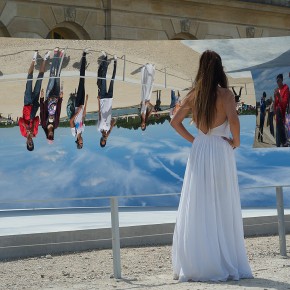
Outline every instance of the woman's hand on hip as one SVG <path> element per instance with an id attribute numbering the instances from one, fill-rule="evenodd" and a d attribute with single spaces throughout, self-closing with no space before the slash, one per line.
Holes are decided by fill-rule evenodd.
<path id="1" fill-rule="evenodd" d="M 238 146 L 235 146 L 234 140 L 232 138 L 222 137 L 225 141 L 227 141 L 232 148 L 234 149 Z"/>

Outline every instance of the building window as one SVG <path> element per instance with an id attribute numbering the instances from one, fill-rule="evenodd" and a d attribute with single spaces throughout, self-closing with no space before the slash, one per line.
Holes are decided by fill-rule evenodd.
<path id="1" fill-rule="evenodd" d="M 49 33 L 47 38 L 50 39 L 65 39 L 64 35 L 62 35 L 59 31 L 51 30 L 53 31 L 49 31 L 51 32 Z"/>

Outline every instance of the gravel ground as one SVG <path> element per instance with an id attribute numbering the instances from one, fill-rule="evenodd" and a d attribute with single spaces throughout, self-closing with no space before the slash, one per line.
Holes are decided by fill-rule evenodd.
<path id="1" fill-rule="evenodd" d="M 5 261 L 0 263 L 0 289 L 6 290 L 11 289 L 112 289 L 164 289 L 168 290 L 175 289 L 269 289 L 290 289 L 290 262 L 288 258 L 282 258 L 279 254 L 279 238 L 276 236 L 264 237 L 246 238 L 246 245 L 250 263 L 255 278 L 242 280 L 217 283 L 179 283 L 172 279 L 171 254 L 171 246 L 157 246 L 137 248 L 125 248 L 121 249 L 122 272 L 122 279 L 118 280 L 113 278 L 113 263 L 111 250 L 98 250 L 87 252 L 59 255 L 61 256 L 48 256 L 11 261 Z M 290 235 L 288 235 L 287 240 L 288 246 L 290 243 Z M 289 245 L 287 248 L 288 255 L 290 251 Z"/>

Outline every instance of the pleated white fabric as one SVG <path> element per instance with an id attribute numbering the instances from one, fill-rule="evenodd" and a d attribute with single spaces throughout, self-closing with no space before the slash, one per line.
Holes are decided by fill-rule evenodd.
<path id="1" fill-rule="evenodd" d="M 155 72 L 155 66 L 152 64 L 148 63 L 144 65 L 141 70 L 141 102 L 149 101 L 151 97 L 153 87 Z"/>
<path id="2" fill-rule="evenodd" d="M 172 256 L 174 276 L 181 282 L 190 281 L 215 281 L 238 280 L 242 278 L 253 278 L 245 249 L 239 190 L 234 152 L 231 146 L 221 136 L 228 137 L 230 133 L 228 121 L 205 134 L 200 130 L 193 143 L 185 173 L 180 202 L 177 215 L 177 219 L 173 237 Z"/>

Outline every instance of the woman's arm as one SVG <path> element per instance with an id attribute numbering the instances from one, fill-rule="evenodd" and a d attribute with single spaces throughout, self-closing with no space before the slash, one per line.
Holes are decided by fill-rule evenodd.
<path id="1" fill-rule="evenodd" d="M 147 106 L 147 108 L 145 118 L 145 122 L 147 122 L 153 111 L 154 106 L 149 102 L 151 101 L 148 101 Z"/>
<path id="2" fill-rule="evenodd" d="M 84 122 L 86 114 L 86 110 L 88 98 L 88 94 L 86 94 L 86 97 L 84 106 L 83 119 L 82 118 L 83 122 Z"/>
<path id="3" fill-rule="evenodd" d="M 36 116 L 33 122 L 33 129 L 32 131 L 33 137 L 37 137 L 36 136 L 38 133 L 39 119 L 39 118 L 40 117 Z"/>
<path id="4" fill-rule="evenodd" d="M 41 125 L 44 129 L 46 126 L 46 111 L 45 104 L 46 104 L 44 100 L 44 91 L 42 88 L 41 92 L 40 103 L 40 119 Z"/>
<path id="5" fill-rule="evenodd" d="M 108 135 L 106 136 L 109 136 L 112 130 L 116 123 L 116 119 L 112 118 L 109 131 L 108 130 Z"/>
<path id="6" fill-rule="evenodd" d="M 75 127 L 74 124 L 74 119 L 76 115 L 77 114 L 73 115 L 74 116 L 70 119 L 69 124 L 70 122 L 70 128 L 74 128 Z"/>
<path id="7" fill-rule="evenodd" d="M 58 127 L 59 123 L 60 116 L 61 114 L 61 110 L 63 98 L 63 94 L 60 94 L 60 99 L 59 97 L 56 110 L 55 117 L 55 121 L 54 125 L 55 123 L 54 129 L 56 129 Z"/>
<path id="8" fill-rule="evenodd" d="M 189 133 L 182 123 L 185 117 L 187 117 L 187 116 L 191 110 L 191 108 L 189 102 L 189 97 L 186 97 L 182 102 L 180 108 L 176 113 L 172 119 L 170 123 L 171 125 L 177 132 L 179 134 L 185 139 L 191 143 L 195 140 L 194 136 Z"/>
<path id="9" fill-rule="evenodd" d="M 98 95 L 97 99 L 98 97 L 98 102 L 99 112 L 98 110 L 99 118 L 99 122 L 101 120 L 101 116 L 100 107 L 100 98 Z"/>
<path id="10" fill-rule="evenodd" d="M 78 113 L 81 111 L 82 107 L 80 107 L 82 106 L 78 107 L 78 109 L 72 117 L 71 116 L 70 123 L 70 127 L 73 128 L 75 127 L 74 122 L 74 120 Z"/>

